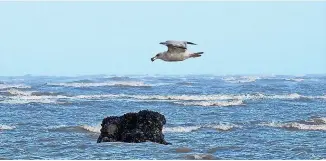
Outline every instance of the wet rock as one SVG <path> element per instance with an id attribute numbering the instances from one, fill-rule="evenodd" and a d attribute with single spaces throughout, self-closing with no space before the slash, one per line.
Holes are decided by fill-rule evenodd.
<path id="1" fill-rule="evenodd" d="M 98 143 L 103 142 L 122 142 L 137 143 L 149 141 L 158 143 L 163 144 L 169 144 L 164 140 L 164 136 L 162 132 L 163 126 L 166 122 L 164 115 L 157 112 L 147 110 L 143 110 L 136 113 L 128 113 L 121 116 L 111 116 L 103 119 L 101 126 L 101 133 L 97 141 Z"/>
<path id="2" fill-rule="evenodd" d="M 178 147 L 175 151 L 178 153 L 187 153 L 193 151 L 189 148 L 183 147 L 179 148 Z"/>

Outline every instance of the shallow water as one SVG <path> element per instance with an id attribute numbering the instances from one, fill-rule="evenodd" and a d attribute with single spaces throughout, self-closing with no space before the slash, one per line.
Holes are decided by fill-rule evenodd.
<path id="1" fill-rule="evenodd" d="M 61 77 L 35 77 L 31 76 L 17 77 L 0 77 L 0 149 L 0 158 L 9 159 L 326 159 L 326 75 L 290 76 L 215 76 L 211 75 L 187 76 L 101 76 Z M 159 112 L 166 116 L 167 123 L 164 127 L 163 132 L 167 141 L 173 145 L 162 145 L 148 142 L 135 144 L 131 143 L 96 143 L 100 128 L 100 123 L 104 117 L 112 115 L 121 115 L 128 112 L 136 112 L 147 109 Z"/>

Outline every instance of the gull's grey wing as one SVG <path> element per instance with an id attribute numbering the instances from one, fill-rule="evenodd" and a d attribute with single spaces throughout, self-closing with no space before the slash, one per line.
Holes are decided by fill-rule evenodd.
<path id="1" fill-rule="evenodd" d="M 169 41 L 161 42 L 160 44 L 168 46 L 172 46 L 180 48 L 187 49 L 187 44 L 196 45 L 198 44 L 196 44 L 191 42 L 185 41 L 181 41 L 167 40 Z"/>
<path id="2" fill-rule="evenodd" d="M 183 47 L 175 46 L 168 44 L 170 45 L 166 45 L 168 48 L 168 53 L 182 53 L 186 51 L 187 49 Z"/>

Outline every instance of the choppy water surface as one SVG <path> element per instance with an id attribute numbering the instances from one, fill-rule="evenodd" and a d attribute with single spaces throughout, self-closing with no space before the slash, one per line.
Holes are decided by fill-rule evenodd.
<path id="1" fill-rule="evenodd" d="M 14 77 L 0 77 L 0 159 L 7 159 L 212 159 L 326 159 L 326 75 L 288 76 L 214 76 L 210 75 L 190 76 L 101 76 L 61 77 L 36 77 L 32 76 Z M 128 112 L 136 112 L 147 109 L 159 112 L 166 116 L 167 123 L 163 130 L 166 140 L 173 145 L 162 145 L 148 142 L 136 144 L 128 143 L 96 143 L 100 128 L 100 123 L 104 117 L 112 115 L 121 115 Z"/>

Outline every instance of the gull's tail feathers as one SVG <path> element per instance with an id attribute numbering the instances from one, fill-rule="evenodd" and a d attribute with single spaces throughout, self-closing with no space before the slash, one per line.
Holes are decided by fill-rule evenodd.
<path id="1" fill-rule="evenodd" d="M 203 54 L 205 52 L 197 52 L 195 53 L 190 54 L 190 57 L 195 58 L 196 57 L 200 57 L 202 53 Z"/>

